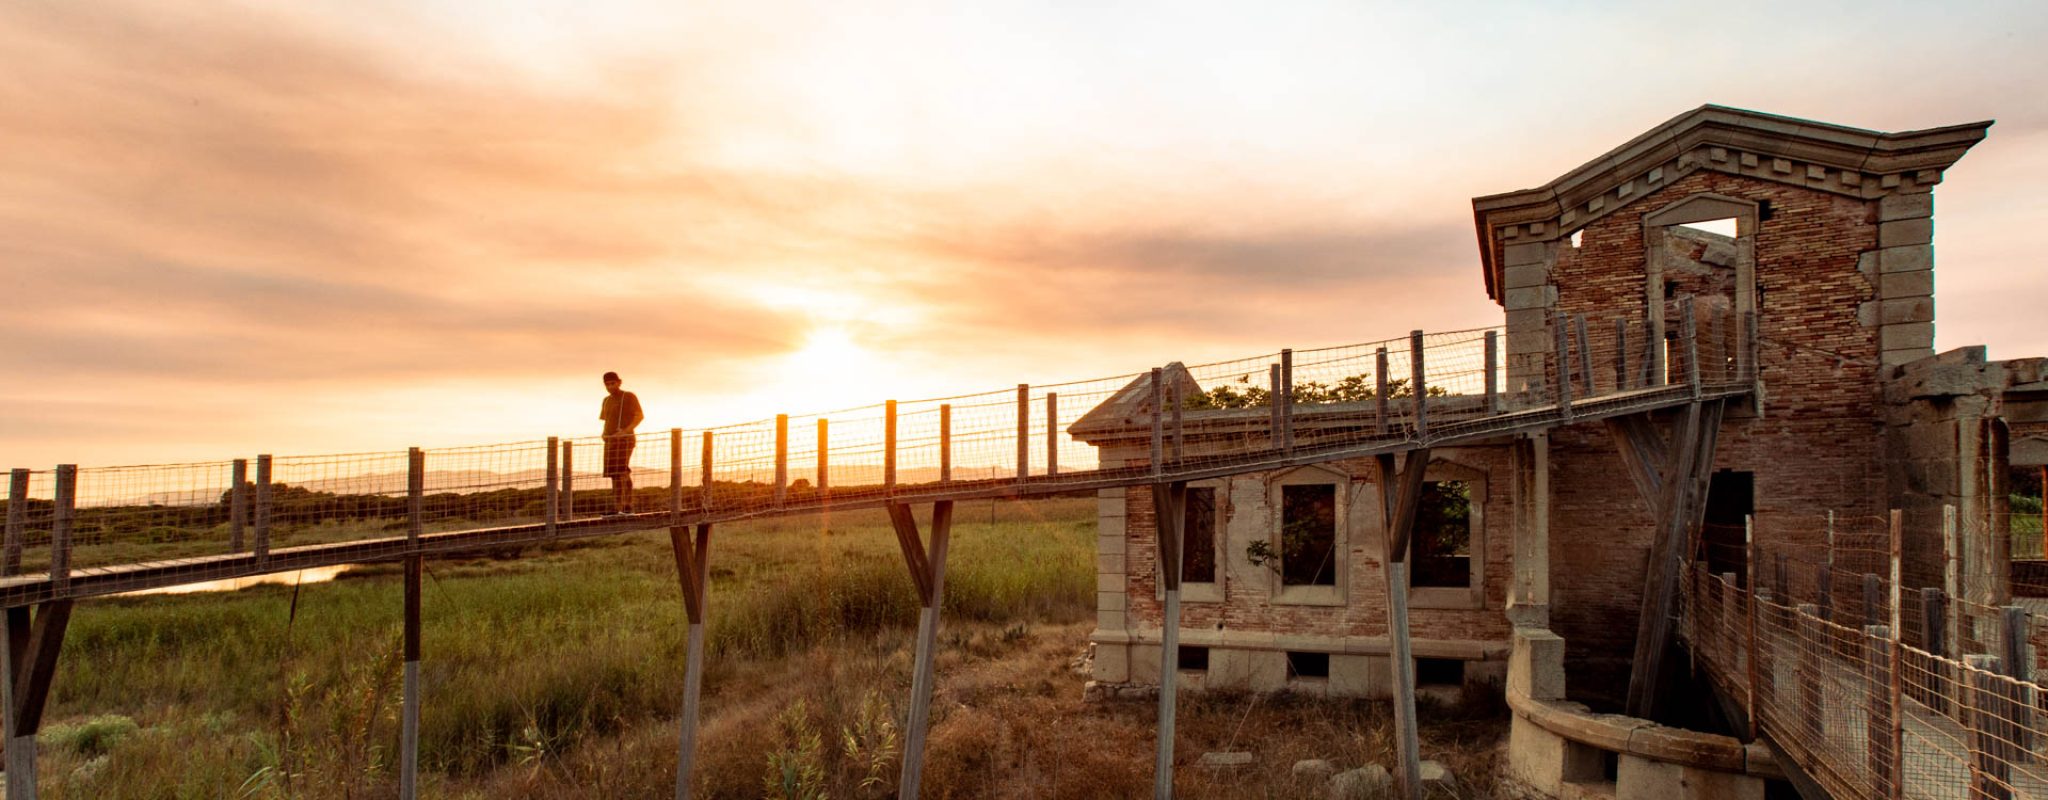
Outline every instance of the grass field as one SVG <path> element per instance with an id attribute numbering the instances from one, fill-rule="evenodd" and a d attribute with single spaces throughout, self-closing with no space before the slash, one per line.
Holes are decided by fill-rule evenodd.
<path id="1" fill-rule="evenodd" d="M 322 585 L 256 588 L 228 594 L 113 599 L 80 605 L 60 663 L 39 763 L 47 796 L 60 798 L 389 797 L 394 793 L 399 701 L 400 587 L 395 568 L 375 566 Z M 532 549 L 520 560 L 434 561 L 425 590 L 422 739 L 423 797 L 659 797 L 672 793 L 684 626 L 666 535 L 651 533 Z M 724 525 L 714 535 L 699 797 L 874 797 L 894 795 L 916 607 L 913 592 L 882 513 L 835 514 L 827 530 L 816 517 Z M 963 504 L 956 517 L 926 783 L 926 796 L 1121 797 L 1149 792 L 1153 707 L 1140 703 L 1083 704 L 1079 666 L 1094 607 L 1093 500 Z M 1388 760 L 1384 708 L 1370 704 L 1218 695 L 1183 701 L 1179 750 L 1190 763 L 1208 748 L 1258 751 L 1261 768 L 1222 776 L 1182 769 L 1183 790 L 1196 797 L 1320 796 L 1318 787 L 1294 786 L 1286 772 L 1294 758 L 1325 757 L 1350 765 Z M 1441 719 L 1426 731 L 1425 749 L 1485 773 L 1499 721 Z"/>

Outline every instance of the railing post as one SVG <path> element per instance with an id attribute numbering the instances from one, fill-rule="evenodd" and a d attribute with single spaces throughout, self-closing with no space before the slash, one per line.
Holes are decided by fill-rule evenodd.
<path id="1" fill-rule="evenodd" d="M 1385 435 L 1389 430 L 1389 381 L 1387 373 L 1390 367 L 1389 350 L 1383 346 L 1376 349 L 1376 384 L 1375 397 L 1377 409 L 1376 434 Z"/>
<path id="2" fill-rule="evenodd" d="M 575 484 L 575 473 L 573 465 L 575 446 L 573 438 L 561 439 L 561 491 L 560 514 L 563 521 L 574 519 Z"/>
<path id="3" fill-rule="evenodd" d="M 1569 421 L 1572 417 L 1572 400 L 1573 394 L 1569 353 L 1568 334 L 1566 330 L 1566 316 L 1561 312 L 1554 312 L 1551 316 L 1552 326 L 1554 331 L 1553 382 L 1556 394 L 1558 408 L 1562 418 Z"/>
<path id="4" fill-rule="evenodd" d="M 410 447 L 408 453 L 408 519 L 407 536 L 409 545 L 416 547 L 423 532 L 423 509 L 425 460 L 424 451 L 418 447 Z"/>
<path id="5" fill-rule="evenodd" d="M 1573 317 L 1579 359 L 1579 370 L 1585 396 L 1590 397 L 1595 394 L 1595 379 L 1587 318 L 1582 313 Z"/>
<path id="6" fill-rule="evenodd" d="M 1498 366 L 1499 362 L 1498 331 L 1487 330 L 1484 335 L 1484 390 L 1485 394 L 1484 409 L 1487 414 L 1498 413 L 1501 409 L 1499 390 Z"/>
<path id="7" fill-rule="evenodd" d="M 1903 632 L 1901 613 L 1902 558 L 1903 536 L 1901 510 L 1891 509 L 1889 523 L 1889 618 L 1887 627 L 1889 655 L 1884 659 L 1887 695 L 1886 702 L 1888 727 L 1885 733 L 1892 755 L 1889 776 L 1890 797 L 1903 798 L 1902 772 L 1904 711 L 1902 705 L 1901 663 L 1904 649 L 1901 637 Z"/>
<path id="8" fill-rule="evenodd" d="M 420 716 L 421 710 L 421 680 L 419 670 L 421 654 L 421 617 L 423 557 L 415 552 L 405 559 L 402 728 L 399 797 L 403 800 L 413 800 L 417 795 L 417 782 Z"/>
<path id="9" fill-rule="evenodd" d="M 1164 402 L 1163 377 L 1164 370 L 1160 368 L 1153 368 L 1150 377 L 1151 432 L 1149 454 L 1149 460 L 1152 476 L 1157 477 L 1163 474 L 1163 439 L 1164 435 L 1162 407 Z"/>
<path id="10" fill-rule="evenodd" d="M 26 516 L 30 478 L 30 470 L 23 468 L 15 468 L 10 471 L 9 500 L 5 523 L 4 548 L 0 550 L 0 577 L 20 573 L 24 548 Z"/>
<path id="11" fill-rule="evenodd" d="M 1052 477 L 1058 474 L 1058 408 L 1057 404 L 1058 396 L 1056 392 L 1049 392 L 1046 396 L 1046 406 L 1047 434 L 1046 441 L 1047 463 L 1047 476 Z"/>
<path id="12" fill-rule="evenodd" d="M 950 482 L 952 478 L 951 417 L 951 404 L 941 404 L 939 410 L 940 450 L 939 454 L 940 464 L 940 482 Z"/>
<path id="13" fill-rule="evenodd" d="M 556 536 L 560 514 L 560 484 L 559 445 L 558 438 L 550 436 L 547 440 L 545 500 L 545 535 L 551 539 Z"/>
<path id="14" fill-rule="evenodd" d="M 1292 389 L 1294 382 L 1292 375 L 1292 350 L 1284 347 L 1280 352 L 1280 359 L 1278 389 L 1275 395 L 1275 401 L 1280 410 L 1280 422 L 1281 448 L 1290 454 L 1294 448 L 1293 423 L 1293 409 L 1294 399 Z"/>
<path id="15" fill-rule="evenodd" d="M 1699 360 L 1698 332 L 1694 314 L 1694 306 L 1692 297 L 1688 296 L 1681 301 L 1682 331 L 1686 351 L 1688 383 L 1690 387 L 1692 397 L 1696 400 L 1702 396 L 1701 374 Z"/>
<path id="16" fill-rule="evenodd" d="M 1821 618 L 1825 621 L 1834 621 L 1833 572 L 1832 567 L 1826 564 L 1816 566 L 1816 584 L 1817 602 Z"/>
<path id="17" fill-rule="evenodd" d="M 818 499 L 821 505 L 829 502 L 830 489 L 829 476 L 829 424 L 826 418 L 818 418 L 816 428 L 817 444 L 816 475 L 815 486 Z"/>
<path id="18" fill-rule="evenodd" d="M 1018 420 L 1017 439 L 1017 480 L 1020 485 L 1028 482 L 1030 442 L 1029 431 L 1030 409 L 1028 384 L 1019 383 L 1017 387 L 1017 416 Z"/>
<path id="19" fill-rule="evenodd" d="M 1615 340 L 1614 359 L 1615 383 L 1617 391 L 1627 391 L 1630 387 L 1627 360 L 1627 333 L 1628 323 L 1626 318 L 1615 318 Z"/>
<path id="20" fill-rule="evenodd" d="M 2036 730 L 2034 719 L 2039 700 L 2034 695 L 2032 665 L 2028 655 L 2028 614 L 2023 607 L 2007 606 L 2001 609 L 2002 673 L 2013 681 L 2008 688 L 2014 693 L 2006 705 L 2011 711 L 2008 721 L 2012 754 L 2017 758 L 2029 753 L 2037 762 L 2043 757 L 2032 733 Z"/>
<path id="21" fill-rule="evenodd" d="M 687 800 L 691 796 L 702 681 L 708 575 L 709 542 L 713 529 L 710 523 L 699 523 L 693 542 L 688 526 L 671 526 L 670 538 L 685 608 L 687 625 L 684 693 L 679 728 L 679 755 L 675 796 L 679 800 Z"/>
<path id="22" fill-rule="evenodd" d="M 1744 537 L 1746 578 L 1749 591 L 1745 602 L 1746 674 L 1746 696 L 1749 726 L 1749 740 L 1755 740 L 1760 732 L 1757 711 L 1757 688 L 1759 684 L 1759 666 L 1760 654 L 1757 646 L 1756 625 L 1760 590 L 1755 578 L 1756 556 L 1753 515 L 1744 515 Z M 1781 586 L 1779 596 L 1785 596 Z"/>
<path id="23" fill-rule="evenodd" d="M 1170 389 L 1168 405 L 1171 409 L 1170 422 L 1173 430 L 1171 448 L 1171 459 L 1178 468 L 1184 457 L 1184 433 L 1183 410 L 1185 401 L 1182 395 L 1182 389 L 1179 383 L 1174 383 Z"/>
<path id="24" fill-rule="evenodd" d="M 55 477 L 55 503 L 51 553 L 50 579 L 53 597 L 61 597 L 68 589 L 71 576 L 72 535 L 75 523 L 77 466 L 70 464 L 57 465 Z"/>
<path id="25" fill-rule="evenodd" d="M 773 495 L 774 505 L 778 507 L 785 505 L 787 498 L 788 474 L 787 464 L 788 450 L 788 414 L 777 414 L 775 420 L 775 485 Z"/>
<path id="26" fill-rule="evenodd" d="M 2006 681 L 1999 673 L 1999 658 L 1991 655 L 1972 654 L 1964 656 L 1964 685 L 1970 711 L 1966 726 L 1969 736 L 1969 750 L 1972 754 L 1970 797 L 1988 800 L 2011 800 L 2012 732 L 2008 693 L 2002 685 Z"/>
<path id="27" fill-rule="evenodd" d="M 245 524 L 248 507 L 248 493 L 246 488 L 248 463 L 246 459 L 235 459 L 232 463 L 231 475 L 232 485 L 230 492 L 230 552 L 241 553 L 245 545 Z M 10 551 L 18 561 L 19 551 Z"/>
<path id="28" fill-rule="evenodd" d="M 258 563 L 267 562 L 269 557 L 272 509 L 272 457 L 268 454 L 262 454 L 257 457 L 257 478 L 255 486 L 254 533 L 254 543 L 253 554 Z"/>
<path id="29" fill-rule="evenodd" d="M 883 481 L 885 494 L 893 495 L 896 483 L 898 452 L 898 424 L 897 401 L 889 400 L 885 402 L 885 428 L 884 477 Z"/>
<path id="30" fill-rule="evenodd" d="M 1812 604 L 1797 604 L 1793 627 L 1798 647 L 1796 669 L 1798 707 L 1791 713 L 1802 721 L 1805 736 L 1821 737 L 1825 697 L 1820 673 L 1825 664 L 1835 653 L 1818 618 L 1818 608 Z"/>
<path id="31" fill-rule="evenodd" d="M 1155 800 L 1173 800 L 1173 763 L 1177 702 L 1178 644 L 1184 535 L 1186 485 L 1182 483 L 1162 484 L 1154 483 L 1151 488 L 1154 498 L 1157 540 L 1158 574 L 1164 603 L 1161 637 L 1160 685 L 1155 763 Z"/>
<path id="32" fill-rule="evenodd" d="M 706 429 L 701 437 L 700 474 L 699 500 L 702 513 L 708 515 L 715 505 L 714 456 L 714 432 Z"/>
<path id="33" fill-rule="evenodd" d="M 682 432 L 680 428 L 671 428 L 669 444 L 670 466 L 670 495 L 669 499 L 670 525 L 677 525 L 681 523 L 683 509 L 682 458 L 681 454 Z"/>
<path id="34" fill-rule="evenodd" d="M 1891 647 L 1892 629 L 1884 625 L 1863 626 L 1862 655 L 1864 671 L 1866 718 L 1866 768 L 1870 781 L 1870 798 L 1898 797 L 1898 772 L 1902 756 L 1892 736 L 1894 725 L 1901 717 L 1891 690 L 1897 675 L 1895 650 Z"/>
<path id="35" fill-rule="evenodd" d="M 1287 445 L 1285 438 L 1285 410 L 1283 402 L 1282 369 L 1280 364 L 1269 364 L 1269 441 L 1272 448 L 1284 451 Z"/>
<path id="36" fill-rule="evenodd" d="M 1413 440 L 1419 443 L 1426 440 L 1428 429 L 1426 410 L 1426 401 L 1428 390 L 1426 378 L 1424 332 L 1420 330 L 1412 330 L 1410 336 L 1410 354 L 1412 378 L 1411 383 L 1414 421 Z"/>
<path id="37" fill-rule="evenodd" d="M 1944 505 L 1942 518 L 1944 555 L 1944 590 L 1951 601 L 1964 601 L 1960 578 L 1960 554 L 1956 508 L 1952 505 Z M 1957 653 L 1964 653 L 1969 646 L 1962 623 L 1962 602 L 1952 602 L 1950 606 L 1950 616 L 1946 623 L 1948 630 L 1948 640 Z"/>

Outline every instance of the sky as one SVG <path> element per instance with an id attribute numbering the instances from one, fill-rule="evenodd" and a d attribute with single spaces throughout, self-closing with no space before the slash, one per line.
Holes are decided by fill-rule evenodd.
<path id="1" fill-rule="evenodd" d="M 600 372 L 618 370 L 648 411 L 644 429 L 691 428 L 864 404 L 1137 372 L 1155 366 L 1499 324 L 1480 276 L 1469 199 L 1541 184 L 1672 116 L 1709 102 L 1884 131 L 1998 120 L 1937 190 L 1938 349 L 1985 343 L 1995 359 L 2048 354 L 2037 311 L 2048 277 L 2033 234 L 2047 214 L 2048 77 L 2048 6 L 2035 3 L 1496 3 L 1067 3 L 513 2 L 169 3 L 84 0 L 0 5 L 0 313 L 0 459 L 13 466 L 140 464 L 444 446 L 595 434 Z"/>

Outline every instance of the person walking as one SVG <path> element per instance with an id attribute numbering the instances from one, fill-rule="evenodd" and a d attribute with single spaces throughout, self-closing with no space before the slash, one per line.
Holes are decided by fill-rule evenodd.
<path id="1" fill-rule="evenodd" d="M 621 390 L 622 382 L 618 373 L 609 371 L 603 374 L 603 383 L 608 393 L 601 403 L 600 418 L 603 422 L 604 460 L 604 474 L 611 480 L 615 498 L 615 509 L 611 515 L 624 515 L 632 512 L 631 494 L 633 488 L 630 461 L 636 442 L 635 430 L 644 418 L 639 400 L 634 393 Z"/>

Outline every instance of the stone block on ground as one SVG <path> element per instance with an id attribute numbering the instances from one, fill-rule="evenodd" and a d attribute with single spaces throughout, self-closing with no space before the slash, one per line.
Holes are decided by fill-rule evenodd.
<path id="1" fill-rule="evenodd" d="M 1425 760 L 1421 762 L 1419 771 L 1421 782 L 1420 790 L 1423 797 L 1428 798 L 1436 797 L 1449 798 L 1458 797 L 1457 781 L 1442 763 L 1432 760 Z"/>
<path id="2" fill-rule="evenodd" d="M 1306 759 L 1298 761 L 1292 766 L 1291 773 L 1296 779 L 1319 781 L 1325 781 L 1335 772 L 1334 763 L 1324 759 Z"/>
<path id="3" fill-rule="evenodd" d="M 1251 752 L 1237 751 L 1224 751 L 1222 752 L 1207 752 L 1202 755 L 1199 762 L 1201 766 L 1208 767 L 1239 768 L 1250 766 L 1253 760 Z"/>
<path id="4" fill-rule="evenodd" d="M 1369 765 L 1365 767 L 1345 771 L 1335 774 L 1328 783 L 1328 795 L 1331 800 L 1361 800 L 1381 797 L 1392 791 L 1394 782 L 1392 776 L 1385 768 L 1378 765 Z"/>

